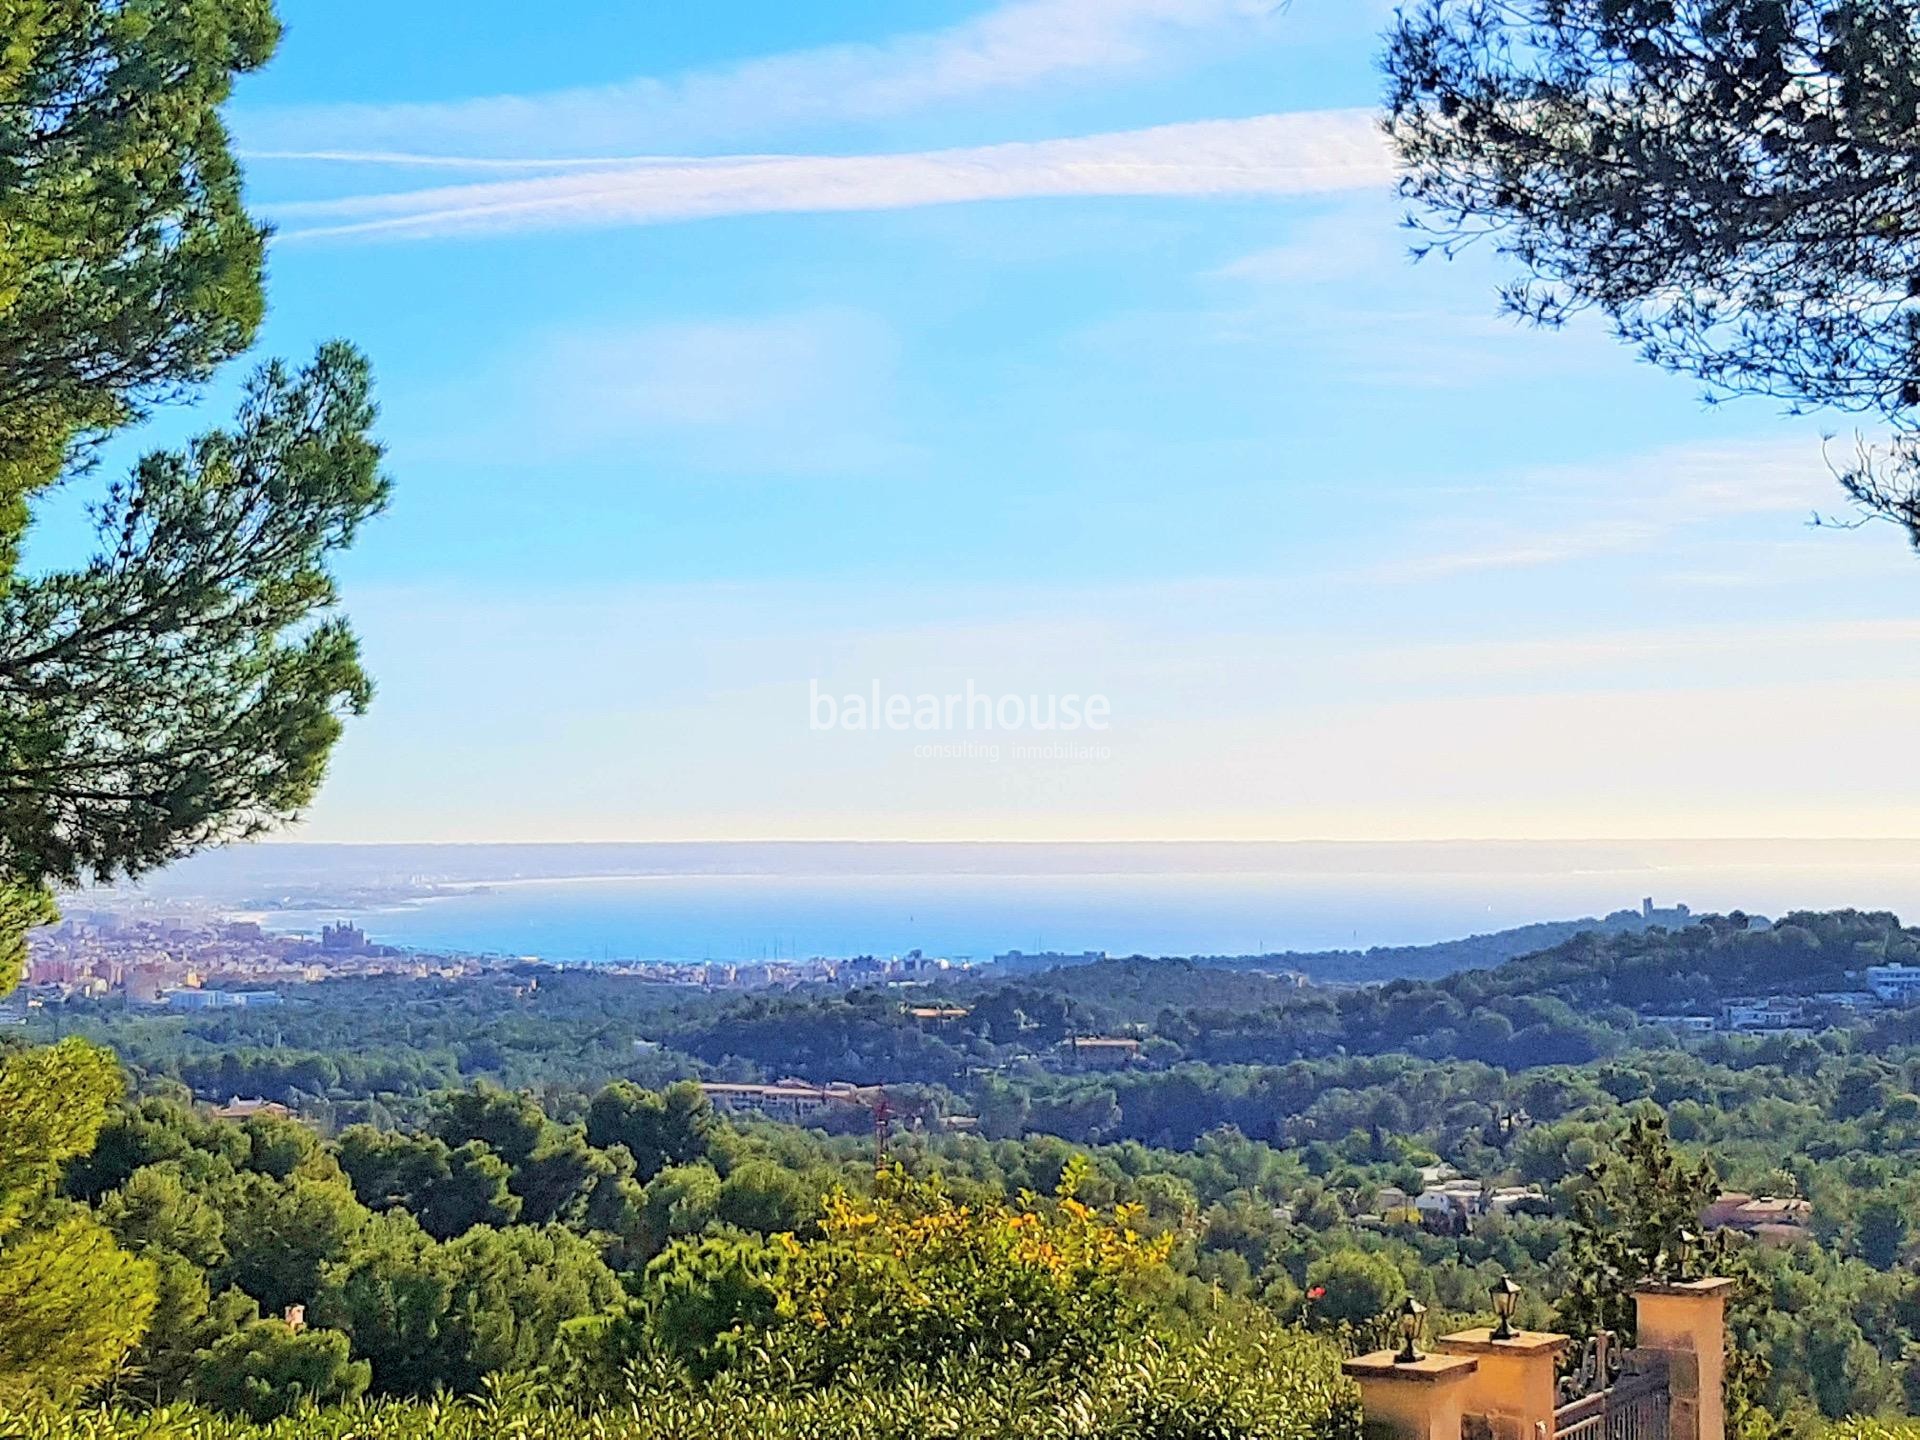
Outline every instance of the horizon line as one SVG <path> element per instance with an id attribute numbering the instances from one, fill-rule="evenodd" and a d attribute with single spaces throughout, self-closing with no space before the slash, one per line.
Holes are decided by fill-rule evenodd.
<path id="1" fill-rule="evenodd" d="M 1709 835 L 1603 834 L 1572 836 L 1501 835 L 1458 835 L 1431 837 L 1282 837 L 1134 836 L 1112 837 L 990 837 L 782 836 L 584 839 L 491 839 L 315 840 L 292 837 L 266 837 L 211 847 L 180 859 L 241 849 L 300 845 L 345 848 L 395 848 L 408 846 L 481 847 L 518 847 L 738 845 L 896 845 L 1042 846 L 1225 845 L 1267 846 L 1350 845 L 1548 845 L 1653 843 L 1664 844 L 1897 844 L 1920 843 L 1920 835 L 1820 834 Z"/>

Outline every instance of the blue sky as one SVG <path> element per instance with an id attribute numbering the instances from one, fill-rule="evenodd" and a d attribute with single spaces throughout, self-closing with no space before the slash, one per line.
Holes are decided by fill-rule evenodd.
<path id="1" fill-rule="evenodd" d="M 1920 714 L 1918 567 L 1892 532 L 1812 532 L 1806 516 L 1834 505 L 1818 420 L 1784 420 L 1757 403 L 1711 409 L 1589 328 L 1532 335 L 1496 315 L 1492 261 L 1407 263 L 1383 151 L 1369 121 L 1384 4 L 1362 0 L 1008 0 L 1004 3 L 413 4 L 286 0 L 282 53 L 239 91 L 232 117 L 257 207 L 277 224 L 263 351 L 296 357 L 341 334 L 374 359 L 397 500 L 341 569 L 380 692 L 374 713 L 353 726 L 302 838 L 340 840 L 877 837 L 962 838 L 1913 835 L 1918 782 L 1897 762 Z M 1091 758 L 931 758 L 923 736 L 814 730 L 809 692 L 951 693 L 970 682 L 993 694 L 1105 694 L 1114 717 Z M 223 393 L 155 435 L 217 415 Z"/>

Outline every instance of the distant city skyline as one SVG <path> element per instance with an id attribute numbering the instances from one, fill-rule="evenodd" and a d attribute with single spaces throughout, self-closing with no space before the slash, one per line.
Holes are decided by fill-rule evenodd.
<path id="1" fill-rule="evenodd" d="M 337 841 L 845 838 L 960 839 L 1920 836 L 1920 781 L 1893 760 L 1920 720 L 1920 567 L 1891 530 L 1813 530 L 1806 519 L 1840 507 L 1822 452 L 1836 419 L 1784 419 L 1753 403 L 1711 409 L 1587 325 L 1536 335 L 1498 318 L 1489 258 L 1409 264 L 1373 109 L 1380 0 L 1013 0 L 639 8 L 591 0 L 559 10 L 289 0 L 281 54 L 239 89 L 231 117 L 258 209 L 277 225 L 262 353 L 298 357 L 334 334 L 364 344 L 376 367 L 397 502 L 342 566 L 346 600 L 380 687 L 297 838 Z M 1105 696 L 1104 758 L 916 754 L 929 736 L 810 727 L 810 693 L 955 694 L 970 684 L 993 694 Z M 84 483 L 62 494 L 29 551 L 43 563 L 81 547 Z M 219 421 L 241 366 L 191 415 L 161 415 L 142 444 Z"/>

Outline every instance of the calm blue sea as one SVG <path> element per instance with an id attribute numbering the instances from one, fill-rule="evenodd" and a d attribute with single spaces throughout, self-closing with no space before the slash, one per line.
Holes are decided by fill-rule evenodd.
<path id="1" fill-rule="evenodd" d="M 353 919 L 378 941 L 420 948 L 555 959 L 762 959 L 922 950 L 934 956 L 984 958 L 1009 949 L 1205 955 L 1421 943 L 1543 920 L 1575 918 L 1655 901 L 1776 916 L 1789 909 L 1850 906 L 1920 915 L 1920 845 L 1913 842 L 1606 842 L 1587 845 L 1510 844 L 1204 847 L 982 847 L 938 851 L 885 845 L 824 858 L 703 848 L 695 859 L 672 847 L 620 847 L 623 867 L 657 873 L 567 876 L 567 860 L 604 869 L 608 857 L 543 853 L 537 862 L 506 863 L 506 847 L 450 847 L 428 867 L 411 854 L 409 875 L 483 887 L 461 894 L 397 903 L 295 903 L 266 914 L 275 929 L 316 929 L 324 920 Z"/>

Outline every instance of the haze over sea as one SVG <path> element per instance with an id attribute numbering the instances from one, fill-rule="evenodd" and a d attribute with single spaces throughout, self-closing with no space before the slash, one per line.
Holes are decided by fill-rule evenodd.
<path id="1" fill-rule="evenodd" d="M 846 842 L 541 845 L 266 845 L 212 853 L 163 872 L 142 888 L 159 901 L 190 900 L 261 914 L 273 929 L 304 929 L 351 918 L 379 942 L 430 950 L 541 956 L 549 960 L 690 959 L 743 960 L 908 951 L 979 960 L 1009 949 L 1219 955 L 1426 943 L 1538 921 L 1602 915 L 1652 896 L 1660 903 L 1765 914 L 1846 905 L 1920 914 L 1920 841 L 1613 841 L 1578 842 L 1005 844 Z"/>

